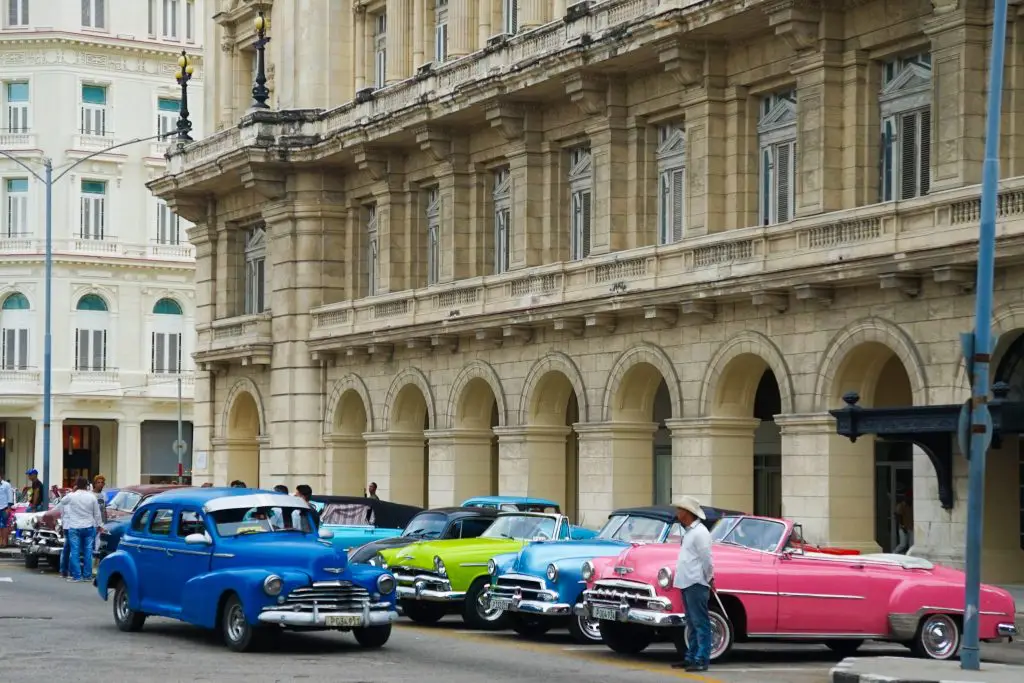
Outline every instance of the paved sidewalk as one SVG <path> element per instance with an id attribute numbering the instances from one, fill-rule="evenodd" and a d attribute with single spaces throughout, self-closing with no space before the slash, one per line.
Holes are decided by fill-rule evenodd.
<path id="1" fill-rule="evenodd" d="M 1024 666 L 984 663 L 980 672 L 961 670 L 959 661 L 940 661 L 901 657 L 870 657 L 864 658 L 852 657 L 846 659 L 830 670 L 830 679 L 832 683 L 1019 683 L 1024 682 Z"/>

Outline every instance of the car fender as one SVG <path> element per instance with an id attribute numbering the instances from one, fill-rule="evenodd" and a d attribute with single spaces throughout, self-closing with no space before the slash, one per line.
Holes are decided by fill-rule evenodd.
<path id="1" fill-rule="evenodd" d="M 190 623 L 207 628 L 215 628 L 223 600 L 227 593 L 236 593 L 242 602 L 247 622 L 253 625 L 259 624 L 258 617 L 263 608 L 277 603 L 277 596 L 268 596 L 262 587 L 265 579 L 272 575 L 281 576 L 283 583 L 281 595 L 286 595 L 293 589 L 310 585 L 310 577 L 303 572 L 291 570 L 281 571 L 263 568 L 243 568 L 234 570 L 221 569 L 198 575 L 186 581 L 182 590 L 181 602 L 182 608 L 181 619 Z"/>
<path id="2" fill-rule="evenodd" d="M 119 550 L 108 555 L 100 562 L 97 573 L 96 582 L 97 591 L 103 600 L 108 600 L 108 591 L 112 588 L 111 583 L 111 577 L 119 576 L 128 585 L 129 605 L 132 610 L 140 610 L 140 598 L 139 591 L 134 589 L 138 586 L 138 572 L 134 557 L 127 552 Z"/>
<path id="3" fill-rule="evenodd" d="M 500 576 L 508 572 L 518 559 L 520 552 L 511 552 L 498 555 L 491 558 L 494 562 L 496 566 L 496 576 Z"/>

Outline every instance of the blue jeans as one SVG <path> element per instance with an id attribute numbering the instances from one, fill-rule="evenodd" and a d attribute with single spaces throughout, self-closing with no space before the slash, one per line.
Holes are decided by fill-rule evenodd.
<path id="1" fill-rule="evenodd" d="M 711 624 L 709 614 L 710 588 L 699 583 L 682 589 L 687 625 L 692 633 L 687 646 L 686 660 L 696 664 L 708 665 L 710 661 L 710 655 L 712 643 Z"/>
<path id="2" fill-rule="evenodd" d="M 92 527 L 76 529 L 66 529 L 65 532 L 70 542 L 69 573 L 71 578 L 77 580 L 84 579 L 88 580 L 92 578 L 92 554 L 96 529 Z"/>
<path id="3" fill-rule="evenodd" d="M 70 551 L 70 533 L 66 531 L 64 540 L 65 540 L 61 553 L 59 567 L 59 571 L 62 576 L 68 576 Z"/>

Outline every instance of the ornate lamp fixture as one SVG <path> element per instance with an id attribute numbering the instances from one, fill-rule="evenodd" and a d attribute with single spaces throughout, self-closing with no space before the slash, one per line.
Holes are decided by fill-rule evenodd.
<path id="1" fill-rule="evenodd" d="M 181 88 L 179 116 L 176 127 L 177 129 L 176 138 L 178 142 L 190 142 L 194 140 L 190 135 L 193 125 L 189 119 L 190 113 L 188 107 L 188 84 L 194 74 L 194 67 L 185 50 L 183 50 L 177 61 L 178 67 L 175 76 L 177 82 Z"/>

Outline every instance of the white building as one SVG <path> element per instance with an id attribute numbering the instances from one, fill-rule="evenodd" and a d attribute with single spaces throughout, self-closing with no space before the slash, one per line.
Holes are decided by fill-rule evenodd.
<path id="1" fill-rule="evenodd" d="M 89 156 L 117 144 L 175 129 L 181 92 L 175 80 L 178 56 L 185 49 L 196 65 L 188 97 L 193 121 L 203 121 L 201 64 L 203 0 L 3 0 L 0 39 L 0 188 L 3 204 L 0 213 L 0 466 L 17 483 L 29 467 L 43 468 L 43 424 L 45 185 L 4 154 L 14 157 L 42 176 L 43 158 L 52 158 L 58 180 L 53 187 L 52 384 L 53 398 L 50 482 L 62 482 L 80 474 L 103 474 L 115 485 L 157 481 L 176 474 L 177 380 L 182 379 L 184 438 L 191 445 L 194 327 L 194 249 L 186 241 L 186 226 L 146 190 L 145 183 L 163 173 L 166 141 L 152 140 Z M 184 465 L 191 467 L 190 447 Z"/>

